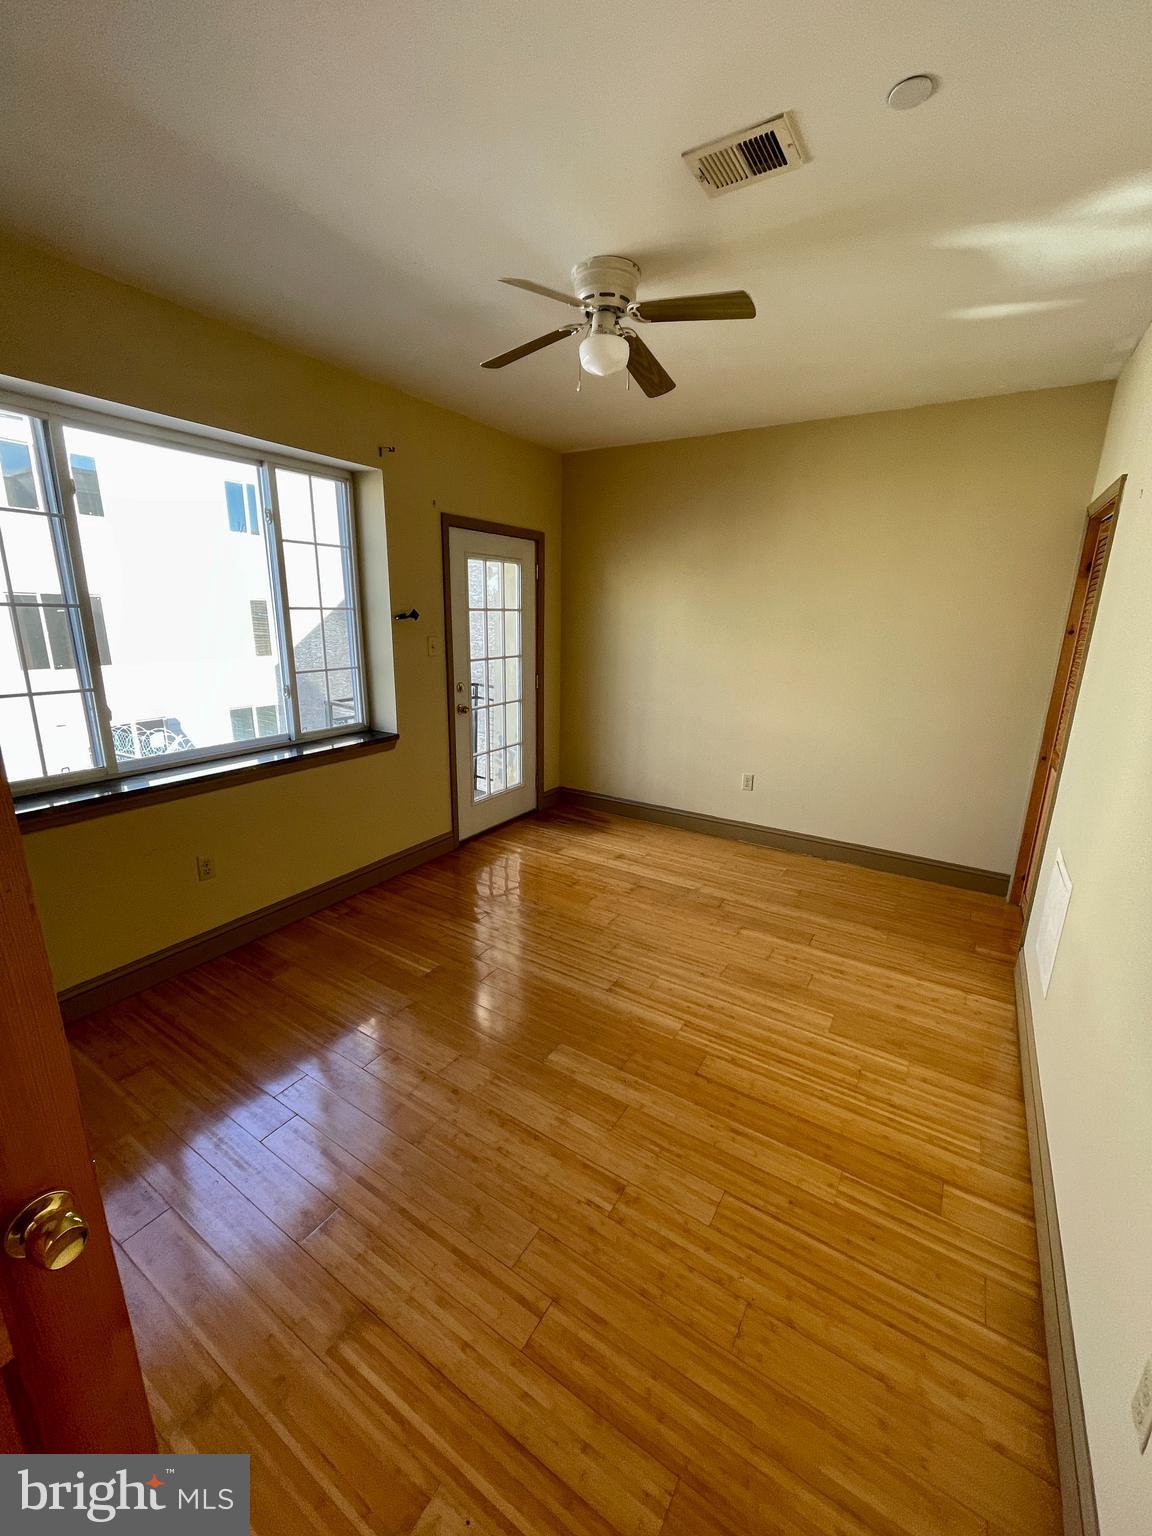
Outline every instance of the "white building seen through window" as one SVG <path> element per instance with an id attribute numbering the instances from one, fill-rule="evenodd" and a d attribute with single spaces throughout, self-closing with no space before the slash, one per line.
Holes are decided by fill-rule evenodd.
<path id="1" fill-rule="evenodd" d="M 0 754 L 6 776 L 19 793 L 70 778 L 100 779 L 186 761 L 360 729 L 366 721 L 356 589 L 351 480 L 330 467 L 247 455 L 230 444 L 196 441 L 93 416 L 20 409 L 0 404 Z"/>

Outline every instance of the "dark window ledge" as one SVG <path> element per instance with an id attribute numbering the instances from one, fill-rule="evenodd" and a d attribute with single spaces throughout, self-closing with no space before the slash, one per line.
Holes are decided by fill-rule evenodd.
<path id="1" fill-rule="evenodd" d="M 166 768 L 154 773 L 27 794 L 16 799 L 15 807 L 21 831 L 31 832 L 138 807 L 242 785 L 296 771 L 394 748 L 400 738 L 394 732 L 364 731 L 351 735 L 314 742 L 285 745 L 246 755 Z"/>

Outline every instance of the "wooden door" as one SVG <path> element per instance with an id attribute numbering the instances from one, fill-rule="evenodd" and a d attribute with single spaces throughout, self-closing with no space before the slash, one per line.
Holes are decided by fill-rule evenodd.
<path id="1" fill-rule="evenodd" d="M 125 1453 L 153 1451 L 155 1440 L 133 1337 L 82 1120 L 78 1093 L 9 791 L 0 774 L 0 1313 L 0 1355 L 6 1332 L 12 1356 L 0 1372 L 0 1425 L 9 1447 L 15 1438 L 25 1450 Z M 22 1223 L 24 1257 L 8 1253 L 10 1225 L 31 1202 L 54 1191 L 70 1191 L 71 1200 L 58 1200 L 32 1224 Z"/>
<path id="2" fill-rule="evenodd" d="M 447 557 L 455 811 L 456 834 L 463 840 L 536 808 L 538 804 L 538 579 L 541 563 L 539 538 L 489 526 L 452 523 L 447 529 Z"/>
<path id="3" fill-rule="evenodd" d="M 1086 530 L 1027 810 L 1010 899 L 1027 915 L 1032 901 L 1062 765 L 1073 718 L 1124 485 L 1123 476 L 1090 506 Z"/>

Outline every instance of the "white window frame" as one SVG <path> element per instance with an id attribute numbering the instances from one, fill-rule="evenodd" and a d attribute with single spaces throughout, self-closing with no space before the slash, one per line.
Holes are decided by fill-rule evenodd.
<path id="1" fill-rule="evenodd" d="M 90 769 L 11 782 L 16 799 L 66 787 L 178 772 L 181 768 L 251 759 L 269 751 L 363 734 L 370 729 L 370 696 L 359 570 L 358 517 L 354 472 L 326 460 L 271 447 L 264 451 L 223 434 L 185 430 L 83 406 L 74 406 L 21 391 L 0 389 L 0 406 L 31 419 L 38 458 L 36 475 L 44 480 L 45 516 L 58 513 L 51 521 L 64 598 L 75 602 L 80 626 L 72 625 L 80 695 L 88 700 L 89 732 L 105 762 Z M 251 742 L 229 743 L 121 763 L 117 761 L 99 657 L 97 634 L 84 568 L 80 523 L 63 432 L 70 425 L 134 440 L 155 442 L 254 468 L 259 486 L 269 580 L 273 651 L 281 669 L 289 731 Z M 344 564 L 352 611 L 353 670 L 358 682 L 357 723 L 313 731 L 301 730 L 296 666 L 290 636 L 286 577 L 275 470 L 316 475 L 342 483 L 348 541 Z M 39 742 L 39 728 L 33 708 L 33 722 Z"/>

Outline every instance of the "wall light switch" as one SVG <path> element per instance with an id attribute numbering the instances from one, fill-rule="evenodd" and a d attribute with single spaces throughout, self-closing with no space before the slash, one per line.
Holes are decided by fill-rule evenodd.
<path id="1" fill-rule="evenodd" d="M 442 638 L 438 635 L 431 634 L 427 636 L 427 655 L 430 657 L 437 657 L 441 655 L 443 651 L 443 643 Z"/>
<path id="2" fill-rule="evenodd" d="M 1132 1415 L 1136 1430 L 1140 1453 L 1144 1453 L 1152 1436 L 1152 1356 L 1146 1363 L 1139 1383 L 1132 1401 Z"/>

